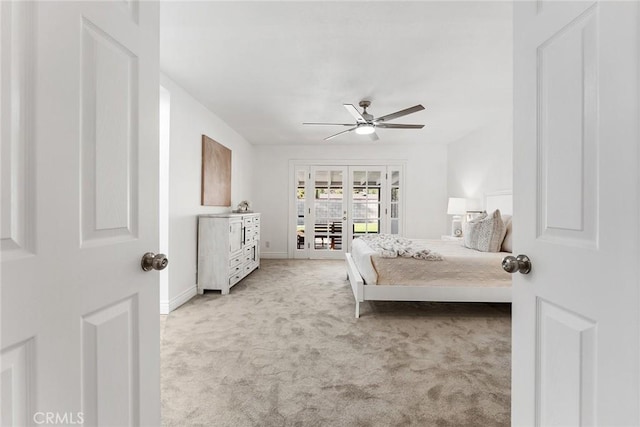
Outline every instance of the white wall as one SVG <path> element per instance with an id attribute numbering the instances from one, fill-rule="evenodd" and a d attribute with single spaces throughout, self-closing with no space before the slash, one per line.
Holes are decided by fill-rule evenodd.
<path id="1" fill-rule="evenodd" d="M 161 308 L 166 307 L 172 310 L 196 294 L 197 238 L 197 214 L 228 212 L 243 199 L 254 200 L 252 170 L 253 148 L 249 143 L 217 116 L 206 108 L 165 75 L 161 75 L 161 84 L 170 94 L 170 166 L 169 211 L 169 247 L 168 251 L 169 263 L 169 282 L 168 301 L 161 301 Z M 201 206 L 201 143 L 203 133 L 232 150 L 232 182 L 231 207 L 213 207 Z"/>
<path id="2" fill-rule="evenodd" d="M 287 226 L 290 213 L 288 209 L 289 173 L 289 160 L 395 160 L 406 161 L 405 180 L 405 235 L 417 238 L 438 238 L 446 230 L 447 176 L 447 147 L 426 142 L 422 144 L 410 145 L 383 145 L 379 143 L 358 145 L 339 145 L 332 143 L 325 145 L 307 146 L 284 145 L 255 146 L 254 175 L 256 190 L 252 201 L 255 211 L 262 213 L 261 243 L 262 257 L 287 257 Z M 270 247 L 266 248 L 266 241 L 270 242 Z"/>
<path id="3" fill-rule="evenodd" d="M 468 208 L 483 208 L 482 201 L 484 193 L 507 190 L 512 190 L 513 165 L 512 164 L 513 128 L 511 116 L 507 114 L 504 120 L 494 122 L 448 145 L 447 154 L 447 185 L 448 197 L 463 197 L 472 200 L 472 205 Z"/>

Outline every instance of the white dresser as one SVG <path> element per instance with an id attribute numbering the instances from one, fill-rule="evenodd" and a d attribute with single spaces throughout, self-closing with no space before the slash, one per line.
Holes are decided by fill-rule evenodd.
<path id="1" fill-rule="evenodd" d="M 198 271 L 197 288 L 199 294 L 203 294 L 205 289 L 220 290 L 222 294 L 228 294 L 231 287 L 236 284 L 260 265 L 260 242 L 260 214 L 254 213 L 228 213 L 226 214 L 202 215 L 198 216 Z"/>

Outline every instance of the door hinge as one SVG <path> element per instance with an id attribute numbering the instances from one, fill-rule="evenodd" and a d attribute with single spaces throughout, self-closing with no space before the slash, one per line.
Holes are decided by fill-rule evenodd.
<path id="1" fill-rule="evenodd" d="M 310 243 L 307 243 L 308 249 L 310 249 Z"/>
<path id="2" fill-rule="evenodd" d="M 311 173 L 309 173 L 309 177 L 308 175 L 309 181 L 311 178 Z"/>
<path id="3" fill-rule="evenodd" d="M 310 215 L 310 208 L 308 208 L 308 212 Z"/>

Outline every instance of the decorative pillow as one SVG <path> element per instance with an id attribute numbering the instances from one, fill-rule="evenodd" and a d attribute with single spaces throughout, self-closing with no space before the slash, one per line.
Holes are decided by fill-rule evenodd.
<path id="1" fill-rule="evenodd" d="M 505 225 L 505 235 L 504 239 L 502 243 L 501 251 L 506 252 L 512 252 L 512 215 L 503 215 L 502 218 Z"/>
<path id="2" fill-rule="evenodd" d="M 464 235 L 464 245 L 469 248 L 485 252 L 499 252 L 505 236 L 505 225 L 503 221 L 499 210 L 495 210 L 491 215 L 486 214 L 468 222 L 466 227 L 466 231 Z"/>
<path id="3" fill-rule="evenodd" d="M 488 215 L 486 211 L 485 211 L 474 217 L 474 218 L 463 223 L 463 246 L 470 247 L 471 243 L 470 233 L 474 227 L 473 224 L 474 224 L 481 220 L 486 219 Z"/>

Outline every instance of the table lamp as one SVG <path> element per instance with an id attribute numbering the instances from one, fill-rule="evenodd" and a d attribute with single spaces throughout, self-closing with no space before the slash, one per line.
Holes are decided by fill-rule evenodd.
<path id="1" fill-rule="evenodd" d="M 452 222 L 451 231 L 451 235 L 457 237 L 462 237 L 462 217 L 460 217 L 466 213 L 466 198 L 448 198 L 448 207 L 447 212 L 449 215 L 453 215 Z"/>

